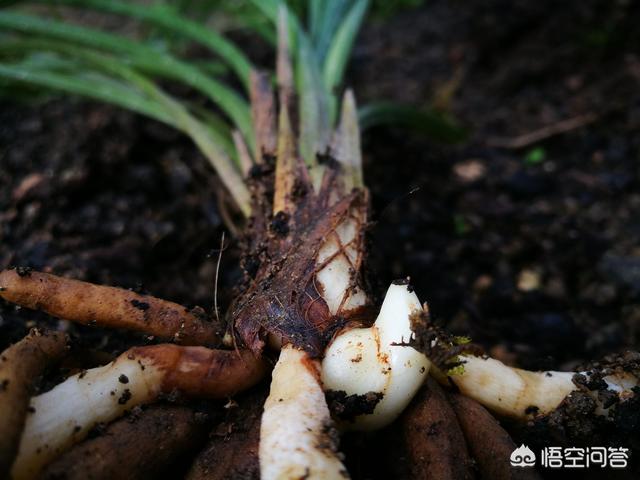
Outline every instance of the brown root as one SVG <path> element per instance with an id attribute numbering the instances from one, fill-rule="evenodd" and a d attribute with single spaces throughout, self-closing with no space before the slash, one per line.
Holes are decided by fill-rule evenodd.
<path id="1" fill-rule="evenodd" d="M 450 394 L 449 399 L 465 437 L 469 448 L 477 464 L 482 478 L 497 480 L 508 480 L 515 479 L 532 480 L 540 478 L 534 470 L 511 467 L 509 459 L 516 446 L 509 435 L 486 409 L 474 400 L 459 394 Z"/>
<path id="2" fill-rule="evenodd" d="M 4 412 L 0 417 L 0 478 L 6 477 L 17 453 L 20 438 L 28 411 L 30 398 L 34 380 L 40 375 L 51 362 L 58 359 L 66 352 L 67 344 L 67 339 L 64 334 L 56 332 L 46 332 L 33 329 L 28 335 L 19 342 L 6 349 L 0 356 L 0 412 Z"/>
<path id="3" fill-rule="evenodd" d="M 402 427 L 407 458 L 408 458 L 409 478 L 430 478 L 458 480 L 473 478 L 472 463 L 466 446 L 464 437 L 454 413 L 439 385 L 430 378 L 416 396 L 411 404 L 403 414 L 400 420 Z"/>
<path id="4" fill-rule="evenodd" d="M 266 391 L 262 389 L 238 400 L 239 405 L 231 409 L 227 419 L 213 429 L 210 435 L 210 439 L 206 447 L 196 458 L 186 478 L 190 480 L 225 480 L 231 478 L 258 480 L 260 476 L 259 457 L 260 424 L 264 402 L 266 397 Z"/>
<path id="5" fill-rule="evenodd" d="M 134 347 L 124 354 L 130 360 L 140 360 L 144 364 L 149 363 L 163 371 L 161 390 L 166 393 L 177 391 L 189 397 L 204 398 L 224 398 L 245 390 L 251 387 L 264 377 L 268 370 L 268 364 L 263 358 L 255 356 L 247 350 L 238 351 L 214 350 L 203 347 L 184 347 L 168 344 L 142 347 Z"/>
<path id="6" fill-rule="evenodd" d="M 141 412 L 119 420 L 108 426 L 102 435 L 78 444 L 46 467 L 39 478 L 46 479 L 98 479 L 110 480 L 115 478 L 140 479 L 165 476 L 166 469 L 200 446 L 205 439 L 209 423 L 206 415 L 197 413 L 186 407 L 170 405 L 155 405 Z"/>
<path id="7" fill-rule="evenodd" d="M 36 411 L 26 419 L 17 457 L 12 467 L 13 479 L 31 479 L 47 464 L 74 444 L 82 441 L 96 424 L 111 422 L 137 406 L 152 403 L 165 396 L 172 398 L 182 395 L 189 397 L 224 399 L 257 383 L 267 371 L 267 365 L 264 360 L 254 357 L 248 352 L 210 350 L 204 347 L 185 347 L 169 344 L 131 348 L 108 365 L 91 369 L 70 377 L 52 389 L 31 399 L 31 405 Z"/>
<path id="8" fill-rule="evenodd" d="M 44 311 L 50 315 L 84 324 L 131 330 L 145 333 L 186 345 L 216 345 L 219 340 L 213 324 L 202 319 L 179 304 L 119 288 L 98 285 L 39 272 L 16 269 L 0 271 L 0 296 L 10 302 L 32 309 Z"/>

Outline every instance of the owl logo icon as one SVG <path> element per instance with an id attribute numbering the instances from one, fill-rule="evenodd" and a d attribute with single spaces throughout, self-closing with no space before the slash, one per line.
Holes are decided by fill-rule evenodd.
<path id="1" fill-rule="evenodd" d="M 533 467 L 536 461 L 536 457 L 533 451 L 529 448 L 523 444 L 517 448 L 511 453 L 510 458 L 510 464 L 515 467 Z"/>

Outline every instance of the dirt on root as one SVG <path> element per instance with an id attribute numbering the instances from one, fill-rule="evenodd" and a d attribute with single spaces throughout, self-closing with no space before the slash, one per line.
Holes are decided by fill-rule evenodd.
<path id="1" fill-rule="evenodd" d="M 469 335 L 493 356 L 525 368 L 567 368 L 630 348 L 640 349 L 640 29 L 640 5 L 627 1 L 505 1 L 466 2 L 429 0 L 423 6 L 368 25 L 359 39 L 348 77 L 361 102 L 384 98 L 425 106 L 433 105 L 457 119 L 471 134 L 459 145 L 447 145 L 406 129 L 381 127 L 364 134 L 365 178 L 371 192 L 375 222 L 370 232 L 371 266 L 381 296 L 391 279 L 409 276 L 421 300 L 428 301 L 432 317 L 453 333 Z M 211 311 L 216 263 L 223 227 L 220 198 L 222 187 L 207 163 L 186 138 L 151 120 L 97 104 L 66 100 L 31 106 L 3 100 L 0 109 L 0 266 L 21 265 L 93 282 L 122 286 Z M 375 478 L 386 470 L 364 464 L 379 448 L 383 459 L 385 431 L 377 435 L 346 438 L 346 452 L 354 478 Z M 151 338 L 62 323 L 79 344 L 112 353 Z M 0 307 L 0 350 L 23 336 L 32 324 L 54 325 L 59 321 L 2 303 Z M 237 244 L 227 236 L 220 272 L 218 299 L 225 308 L 240 277 Z M 583 119 L 583 126 L 516 148 L 504 147 L 540 129 L 573 119 Z"/>

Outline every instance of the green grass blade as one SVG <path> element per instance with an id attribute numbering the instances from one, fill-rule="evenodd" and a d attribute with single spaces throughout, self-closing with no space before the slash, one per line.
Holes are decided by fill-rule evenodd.
<path id="1" fill-rule="evenodd" d="M 323 4 L 322 0 L 309 0 L 308 11 L 308 22 L 307 20 L 309 34 L 313 42 L 318 36 L 320 28 L 321 19 Z"/>
<path id="2" fill-rule="evenodd" d="M 310 25 L 311 30 L 317 32 L 311 38 L 320 61 L 324 61 L 326 55 L 344 16 L 353 1 L 349 0 L 323 0 L 321 3 L 321 13 L 319 17 L 316 21 L 317 25 Z"/>
<path id="3" fill-rule="evenodd" d="M 434 111 L 424 110 L 391 102 L 377 102 L 363 106 L 358 110 L 361 131 L 374 127 L 382 125 L 397 126 L 416 131 L 426 135 L 437 141 L 454 144 L 464 141 L 468 134 L 467 130 L 457 125 L 453 121 Z"/>
<path id="4" fill-rule="evenodd" d="M 94 9 L 137 19 L 171 31 L 205 46 L 227 63 L 235 73 L 248 91 L 249 85 L 249 74 L 252 68 L 251 62 L 240 49 L 224 37 L 200 24 L 183 17 L 174 9 L 167 5 L 142 5 L 114 0 L 40 0 L 40 3 L 56 5 L 68 5 Z"/>
<path id="5" fill-rule="evenodd" d="M 124 99 L 117 98 L 119 94 L 128 92 L 107 89 L 103 88 L 95 92 L 93 82 L 80 81 L 77 75 L 68 75 L 64 77 L 58 74 L 47 73 L 42 71 L 21 73 L 31 74 L 27 77 L 0 65 L 0 77 L 10 78 L 17 81 L 24 81 L 74 94 L 109 102 L 151 116 L 172 126 L 188 135 L 194 142 L 216 170 L 241 210 L 246 216 L 250 215 L 250 197 L 247 187 L 232 160 L 214 140 L 209 127 L 197 119 L 181 104 L 162 91 L 147 79 L 116 59 L 92 51 L 50 41 L 44 42 L 35 40 L 31 43 L 38 47 L 44 46 L 40 42 L 47 44 L 49 49 L 58 48 L 109 75 L 116 76 L 137 89 L 142 95 L 131 94 Z"/>
<path id="6" fill-rule="evenodd" d="M 180 81 L 205 94 L 231 119 L 244 136 L 248 144 L 253 148 L 254 143 L 249 104 L 231 89 L 194 66 L 179 60 L 167 53 L 158 51 L 146 45 L 112 34 L 53 20 L 45 20 L 35 16 L 24 15 L 0 10 L 0 28 L 17 31 L 33 36 L 45 36 L 118 54 L 127 58 L 130 64 L 144 72 Z M 48 49 L 45 43 L 43 50 Z"/>
<path id="7" fill-rule="evenodd" d="M 188 110 L 192 112 L 209 130 L 211 138 L 228 155 L 234 160 L 235 164 L 239 166 L 239 164 L 232 138 L 232 130 L 228 123 L 222 118 L 214 113 L 209 109 L 196 103 L 192 102 L 188 104 Z"/>
<path id="8" fill-rule="evenodd" d="M 36 16 L 1 10 L 0 15 L 0 28 L 6 31 L 14 31 L 30 35 L 40 35 L 78 43 L 111 52 L 125 54 L 129 56 L 158 56 L 159 52 L 138 42 L 116 35 L 107 33 L 94 29 L 76 26 L 69 23 L 46 19 Z"/>
<path id="9" fill-rule="evenodd" d="M 253 5 L 275 24 L 277 24 L 278 20 L 278 14 L 281 4 L 284 5 L 284 3 L 280 0 L 249 0 Z"/>
<path id="10" fill-rule="evenodd" d="M 325 86 L 329 92 L 334 92 L 339 86 L 342 80 L 346 66 L 348 60 L 358 31 L 366 13 L 368 6 L 368 0 L 357 0 L 343 21 L 332 40 L 323 68 L 323 78 Z M 336 109 L 335 104 L 331 109 L 331 119 L 334 120 L 336 113 Z"/>
<path id="11" fill-rule="evenodd" d="M 257 10 L 270 20 L 273 25 L 278 25 L 279 13 L 281 8 L 286 8 L 288 12 L 289 10 L 285 1 L 279 0 L 249 0 Z M 296 41 L 298 32 L 303 30 L 297 17 L 291 13 L 288 17 L 289 43 L 292 52 L 296 50 Z"/>
<path id="12" fill-rule="evenodd" d="M 154 101 L 146 97 L 128 86 L 99 75 L 71 75 L 60 73 L 47 72 L 40 68 L 32 69 L 27 66 L 0 64 L 0 78 L 20 83 L 24 83 L 93 99 L 118 106 L 150 117 L 165 123 L 172 124 L 172 120 L 168 112 Z"/>
<path id="13" fill-rule="evenodd" d="M 316 163 L 316 154 L 325 152 L 329 144 L 330 139 L 329 104 L 329 97 L 321 80 L 320 69 L 314 52 L 307 37 L 301 31 L 298 37 L 297 66 L 296 74 L 299 109 L 300 130 L 299 135 L 299 147 L 301 156 L 310 167 Z"/>

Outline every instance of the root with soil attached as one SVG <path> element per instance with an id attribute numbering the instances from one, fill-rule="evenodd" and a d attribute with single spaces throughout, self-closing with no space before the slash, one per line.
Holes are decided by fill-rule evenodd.
<path id="1" fill-rule="evenodd" d="M 483 478 L 514 478 L 505 458 L 514 444 L 506 432 L 483 407 L 524 424 L 572 420 L 577 411 L 603 424 L 638 404 L 640 361 L 635 353 L 576 372 L 532 372 L 510 367 L 486 356 L 475 345 L 436 328 L 407 280 L 393 281 L 377 310 L 365 273 L 365 236 L 370 216 L 369 194 L 363 179 L 358 113 L 353 92 L 346 90 L 340 103 L 334 94 L 347 59 L 341 45 L 330 48 L 322 75 L 308 35 L 282 2 L 258 2 L 269 18 L 278 24 L 277 92 L 266 73 L 250 72 L 243 61 L 233 63 L 248 91 L 251 105 L 227 90 L 220 107 L 239 124 L 227 143 L 217 145 L 213 127 L 126 65 L 110 62 L 107 71 L 133 83 L 147 97 L 137 97 L 136 108 L 187 133 L 217 169 L 239 211 L 248 220 L 241 238 L 243 277 L 221 330 L 204 316 L 167 301 L 121 289 L 67 279 L 23 268 L 0 272 L 0 296 L 7 301 L 79 323 L 139 332 L 173 343 L 132 347 L 107 365 L 72 374 L 45 393 L 31 397 L 30 382 L 53 359 L 64 354 L 66 341 L 60 333 L 32 334 L 3 354 L 0 368 L 0 454 L 0 476 L 10 469 L 13 480 L 66 475 L 76 478 L 151 475 L 193 447 L 203 446 L 206 427 L 188 407 L 170 406 L 139 408 L 163 399 L 227 400 L 227 408 L 235 408 L 232 397 L 256 385 L 252 400 L 260 405 L 242 405 L 243 419 L 229 413 L 227 431 L 214 430 L 208 445 L 195 457 L 187 478 L 224 478 L 229 475 L 267 480 L 348 478 L 350 474 L 339 448 L 340 433 L 349 430 L 376 430 L 394 423 L 401 428 L 410 477 L 472 478 L 474 460 Z M 166 53 L 164 75 L 182 75 L 219 100 L 220 91 Z M 335 37 L 350 46 L 368 2 L 355 1 Z M 127 11 L 136 17 L 166 21 L 163 11 L 139 9 L 115 2 L 91 2 L 113 13 Z M 192 38 L 221 45 L 222 56 L 234 51 L 229 44 L 183 19 Z M 19 30 L 42 25 L 9 15 L 0 19 Z M 154 465 L 148 464 L 156 436 L 165 450 Z M 113 422 L 102 437 L 87 438 L 97 425 Z M 72 29 L 56 31 L 90 43 L 92 38 Z M 101 48 L 123 48 L 109 36 L 101 36 Z M 55 83 L 50 77 L 22 75 L 18 80 Z M 95 53 L 73 49 L 84 61 L 96 64 Z M 269 395 L 261 384 L 273 364 Z M 132 423 L 119 417 L 141 413 Z M 0 75 L 11 75 L 12 69 L 0 69 Z M 143 49 L 142 58 L 156 51 Z"/>

